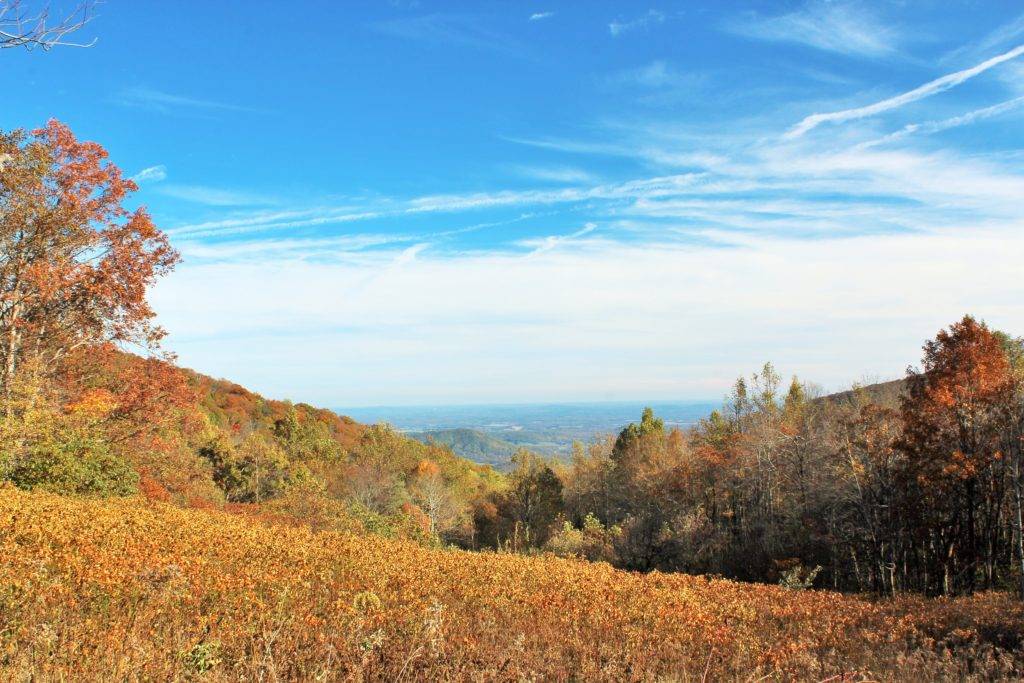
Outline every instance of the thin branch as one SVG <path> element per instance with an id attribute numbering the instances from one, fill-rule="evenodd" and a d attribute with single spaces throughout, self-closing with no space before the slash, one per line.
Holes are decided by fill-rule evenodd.
<path id="1" fill-rule="evenodd" d="M 52 19 L 49 4 L 34 13 L 23 6 L 22 0 L 0 0 L 0 49 L 23 47 L 29 50 L 40 49 L 47 51 L 56 46 L 66 46 L 87 48 L 96 44 L 96 38 L 87 43 L 72 42 L 64 39 L 70 34 L 84 27 L 94 16 L 98 0 L 84 0 L 70 13 L 60 19 Z"/>

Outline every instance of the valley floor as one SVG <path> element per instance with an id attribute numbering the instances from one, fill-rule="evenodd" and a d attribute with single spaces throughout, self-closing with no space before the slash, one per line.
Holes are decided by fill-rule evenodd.
<path id="1" fill-rule="evenodd" d="M 216 511 L 182 509 L 137 498 L 98 500 L 67 498 L 0 487 L 0 678 L 7 680 L 336 680 L 505 679 L 655 680 L 837 680 L 917 680 L 1018 678 L 1024 671 L 1024 606 L 1010 596 L 993 593 L 957 600 L 928 600 L 914 597 L 878 602 L 821 591 L 801 591 L 682 575 L 625 573 L 605 565 L 553 558 L 431 549 L 407 542 L 308 530 Z"/>

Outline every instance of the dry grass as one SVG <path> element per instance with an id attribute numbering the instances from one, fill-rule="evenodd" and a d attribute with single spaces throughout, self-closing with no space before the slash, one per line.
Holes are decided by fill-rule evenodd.
<path id="1" fill-rule="evenodd" d="M 861 679 L 919 680 L 1012 678 L 1024 673 L 1024 607 L 1007 595 L 989 594 L 952 602 L 907 598 L 880 603 L 823 592 L 805 592 L 679 575 L 634 575 L 602 565 L 557 559 L 427 549 L 411 543 L 270 525 L 220 512 L 182 509 L 141 500 L 80 500 L 0 488 L 0 678 L 7 680 L 414 680 L 423 679 L 688 680 Z"/>

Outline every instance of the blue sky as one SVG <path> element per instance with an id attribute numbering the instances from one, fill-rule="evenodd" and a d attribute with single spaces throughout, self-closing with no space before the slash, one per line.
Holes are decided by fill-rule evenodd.
<path id="1" fill-rule="evenodd" d="M 656 2 L 280 2 L 167 3 L 108 0 L 80 37 L 99 38 L 95 48 L 0 53 L 7 88 L 0 128 L 34 127 L 56 116 L 82 137 L 99 141 L 142 188 L 138 195 L 183 254 L 185 262 L 152 293 L 179 362 L 275 396 L 331 405 L 718 398 L 736 376 L 768 361 L 832 390 L 862 379 L 893 378 L 918 359 L 922 340 L 969 311 L 1010 332 L 1024 333 L 1021 267 L 1024 243 L 1024 6 L 1016 2 Z"/>

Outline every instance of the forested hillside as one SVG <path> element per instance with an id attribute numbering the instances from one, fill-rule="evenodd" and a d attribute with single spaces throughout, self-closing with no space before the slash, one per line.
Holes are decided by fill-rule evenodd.
<path id="1" fill-rule="evenodd" d="M 476 462 L 490 465 L 500 469 L 507 468 L 512 456 L 518 449 L 515 444 L 495 437 L 477 430 L 463 428 L 435 430 L 423 432 L 409 433 L 408 437 L 427 443 L 434 443 L 446 446 L 461 456 Z"/>

